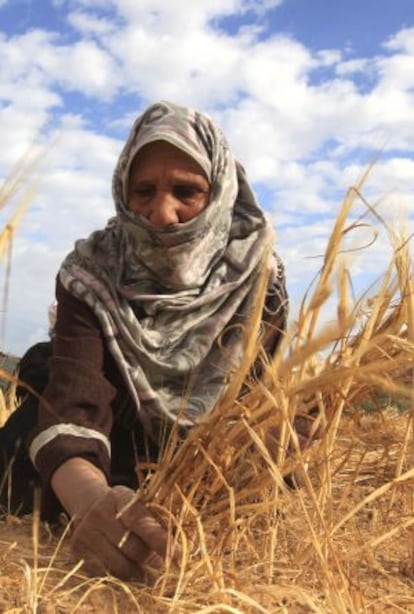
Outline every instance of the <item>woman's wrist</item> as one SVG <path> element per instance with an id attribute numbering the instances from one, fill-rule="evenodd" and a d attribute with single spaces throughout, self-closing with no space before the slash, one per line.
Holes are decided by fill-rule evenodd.
<path id="1" fill-rule="evenodd" d="M 69 515 L 73 517 L 81 518 L 96 500 L 105 494 L 110 488 L 103 472 L 90 462 L 82 458 L 76 457 L 70 459 L 61 465 L 54 473 L 51 480 L 51 486 L 57 497 Z"/>

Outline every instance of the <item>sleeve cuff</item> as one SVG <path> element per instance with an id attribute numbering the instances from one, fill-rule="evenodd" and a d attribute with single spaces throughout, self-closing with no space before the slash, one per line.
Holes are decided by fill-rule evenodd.
<path id="1" fill-rule="evenodd" d="M 30 443 L 29 450 L 30 459 L 40 474 L 44 483 L 48 483 L 55 470 L 62 464 L 71 458 L 76 457 L 85 458 L 102 470 L 108 479 L 110 472 L 110 455 L 111 449 L 109 439 L 102 433 L 96 430 L 69 423 L 60 423 L 51 426 L 37 434 Z"/>

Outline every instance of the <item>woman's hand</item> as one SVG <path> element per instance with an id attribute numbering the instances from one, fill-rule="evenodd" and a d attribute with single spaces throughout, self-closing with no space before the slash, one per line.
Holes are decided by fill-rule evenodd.
<path id="1" fill-rule="evenodd" d="M 145 568 L 160 568 L 166 555 L 168 535 L 144 504 L 137 500 L 134 491 L 122 486 L 115 486 L 98 498 L 79 521 L 74 523 L 76 527 L 71 541 L 72 551 L 76 558 L 84 560 L 84 568 L 90 575 L 104 575 L 108 572 L 121 579 L 145 579 Z"/>
<path id="2" fill-rule="evenodd" d="M 101 471 L 87 460 L 75 457 L 62 464 L 52 475 L 52 487 L 62 504 L 74 521 L 75 528 L 71 542 L 72 550 L 77 559 L 83 559 L 85 571 L 93 575 L 104 575 L 108 572 L 122 579 L 133 578 L 145 578 L 145 567 L 159 568 L 162 564 L 167 552 L 168 535 L 144 504 L 138 501 L 134 491 L 123 486 L 110 487 Z"/>

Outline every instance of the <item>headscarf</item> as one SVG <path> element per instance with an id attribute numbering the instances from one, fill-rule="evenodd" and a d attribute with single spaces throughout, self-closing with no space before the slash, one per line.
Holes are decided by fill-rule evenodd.
<path id="1" fill-rule="evenodd" d="M 223 135 L 207 115 L 167 102 L 160 102 L 149 107 L 135 122 L 117 163 L 113 178 L 113 196 L 117 212 L 104 229 L 93 233 L 89 238 L 77 241 L 74 249 L 63 262 L 59 274 L 61 282 L 69 292 L 89 305 L 99 320 L 108 349 L 112 354 L 134 401 L 140 418 L 151 433 L 158 431 L 160 421 L 177 421 L 184 426 L 193 425 L 208 414 L 223 394 L 229 374 L 241 364 L 243 345 L 243 325 L 251 307 L 258 278 L 272 239 L 271 227 L 256 202 L 241 166 L 235 160 Z M 146 144 L 163 139 L 192 157 L 204 170 L 211 186 L 209 203 L 203 211 L 187 222 L 164 227 L 154 226 L 141 216 L 128 210 L 126 206 L 129 170 L 136 153 Z M 277 260 L 273 260 L 272 278 L 274 282 L 283 274 Z"/>

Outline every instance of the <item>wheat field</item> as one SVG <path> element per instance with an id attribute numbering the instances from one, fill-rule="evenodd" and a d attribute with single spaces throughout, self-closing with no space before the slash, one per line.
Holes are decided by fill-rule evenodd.
<path id="1" fill-rule="evenodd" d="M 6 514 L 0 524 L 0 611 L 5 614 L 87 612 L 234 613 L 295 613 L 414 612 L 414 471 L 413 404 L 414 322 L 412 265 L 408 238 L 395 232 L 361 196 L 364 179 L 349 190 L 334 223 L 318 277 L 304 296 L 297 320 L 286 336 L 283 347 L 272 362 L 266 361 L 261 381 L 248 380 L 249 367 L 259 351 L 256 341 L 265 286 L 263 281 L 245 350 L 245 363 L 231 382 L 226 396 L 203 424 L 196 427 L 179 447 L 173 435 L 158 465 L 137 494 L 169 529 L 172 544 L 180 543 L 180 564 L 167 560 L 164 569 L 144 584 L 122 582 L 112 578 L 87 578 L 69 556 L 70 524 L 53 529 L 39 521 L 38 514 L 20 519 Z M 394 254 L 374 290 L 352 299 L 352 262 L 345 257 L 344 242 L 358 226 L 352 215 L 356 200 L 364 202 L 375 226 L 386 232 Z M 311 409 L 313 440 L 305 447 L 301 446 L 294 427 L 299 415 L 305 420 Z M 335 300 L 336 320 L 324 326 L 321 319 L 326 304 Z M 2 405 L 3 421 L 11 407 Z"/>

